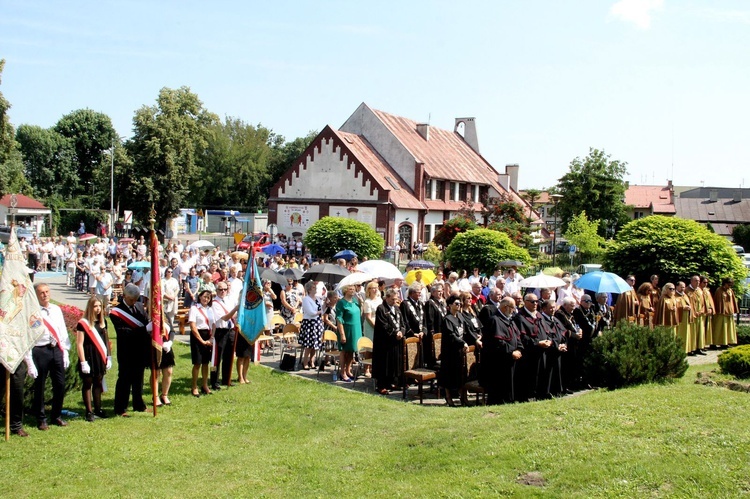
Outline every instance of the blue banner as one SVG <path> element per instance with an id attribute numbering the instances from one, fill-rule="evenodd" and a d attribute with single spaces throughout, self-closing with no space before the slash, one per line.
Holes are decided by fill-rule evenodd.
<path id="1" fill-rule="evenodd" d="M 253 252 L 251 256 L 252 264 L 248 263 L 244 283 L 239 312 L 239 326 L 241 334 L 251 343 L 255 341 L 260 334 L 266 329 L 267 321 L 266 309 L 265 309 L 262 285 Z"/>

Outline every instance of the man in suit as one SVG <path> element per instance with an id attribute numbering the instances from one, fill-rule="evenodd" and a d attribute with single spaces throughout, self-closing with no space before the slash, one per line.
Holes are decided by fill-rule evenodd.
<path id="1" fill-rule="evenodd" d="M 132 390 L 133 404 L 133 410 L 140 412 L 146 411 L 146 405 L 143 399 L 143 381 L 145 368 L 150 362 L 151 339 L 146 329 L 147 317 L 142 305 L 139 301 L 140 295 L 140 289 L 134 284 L 127 284 L 123 290 L 123 300 L 111 310 L 110 317 L 117 334 L 118 379 L 116 384 L 114 406 L 115 414 L 127 417 L 127 408 Z"/>
<path id="2" fill-rule="evenodd" d="M 515 308 L 515 301 L 509 297 L 502 298 L 500 303 L 494 302 L 492 298 L 501 298 L 499 289 L 495 288 L 491 291 L 489 303 L 482 309 L 483 345 L 481 355 L 482 361 L 480 365 L 480 384 L 487 393 L 487 403 L 491 405 L 503 403 L 511 403 L 516 400 L 514 387 L 516 364 L 522 357 L 523 347 L 518 329 L 511 317 Z"/>
<path id="3" fill-rule="evenodd" d="M 45 411 L 45 400 L 44 395 L 46 380 L 49 374 L 52 385 L 53 395 L 50 416 L 52 424 L 63 427 L 68 425 L 61 417 L 61 413 L 65 394 L 65 372 L 69 365 L 69 352 L 71 345 L 61 308 L 50 302 L 51 295 L 49 286 L 44 283 L 37 283 L 34 287 L 41 310 L 45 331 L 32 349 L 32 359 L 38 373 L 34 385 L 34 394 L 32 406 L 32 411 L 37 419 L 38 429 L 42 431 L 48 430 L 47 417 Z"/>

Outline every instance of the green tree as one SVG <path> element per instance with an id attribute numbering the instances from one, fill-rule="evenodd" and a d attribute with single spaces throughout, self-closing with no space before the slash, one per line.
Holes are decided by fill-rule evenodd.
<path id="1" fill-rule="evenodd" d="M 719 285 L 723 277 L 733 277 L 736 283 L 743 283 L 747 272 L 741 260 L 722 236 L 712 233 L 695 221 L 655 215 L 632 221 L 621 229 L 606 251 L 605 265 L 608 269 L 620 275 L 631 273 L 635 274 L 639 281 L 647 281 L 651 274 L 659 274 L 661 283 L 684 280 L 695 274 L 707 274 L 712 286 Z"/>
<path id="2" fill-rule="evenodd" d="M 453 240 L 446 250 L 445 255 L 446 260 L 449 260 L 455 269 L 471 269 L 475 267 L 479 268 L 481 273 L 492 274 L 500 261 L 508 259 L 517 259 L 529 265 L 532 261 L 527 250 L 519 247 L 513 243 L 507 234 L 489 229 L 479 228 L 458 234 Z"/>
<path id="3" fill-rule="evenodd" d="M 349 219 L 337 217 L 324 217 L 311 225 L 305 234 L 304 243 L 314 255 L 320 258 L 331 259 L 337 252 L 347 249 L 354 251 L 360 259 L 366 257 L 370 259 L 382 257 L 385 247 L 383 238 L 369 225 L 365 223 Z"/>
<path id="4" fill-rule="evenodd" d="M 528 202 L 530 207 L 529 214 L 530 219 L 532 215 L 532 209 L 536 209 L 535 203 L 541 196 L 544 190 L 534 189 L 527 189 L 523 195 L 523 198 Z"/>
<path id="5" fill-rule="evenodd" d="M 78 176 L 74 158 L 75 152 L 69 139 L 65 138 L 53 129 L 47 129 L 34 125 L 23 124 L 18 127 L 16 134 L 16 139 L 23 155 L 23 161 L 25 173 L 33 188 L 34 195 L 41 198 L 46 198 L 56 194 L 70 199 L 77 192 L 78 182 Z"/>
<path id="6" fill-rule="evenodd" d="M 506 233 L 515 244 L 523 247 L 527 247 L 531 244 L 533 239 L 530 235 L 530 220 L 525 214 L 522 206 L 514 201 L 510 195 L 502 192 L 499 196 L 488 199 L 482 212 L 487 228 Z"/>
<path id="7" fill-rule="evenodd" d="M 750 252 L 750 224 L 742 224 L 734 227 L 732 232 L 732 236 L 734 243 L 743 247 L 746 251 Z"/>
<path id="8" fill-rule="evenodd" d="M 23 171 L 22 156 L 18 144 L 15 139 L 15 132 L 13 127 L 9 120 L 7 113 L 11 106 L 10 102 L 6 100 L 1 91 L 0 94 L 0 197 L 7 193 L 25 193 L 30 194 L 30 187 L 24 176 Z M 0 85 L 2 81 L 2 74 L 5 63 L 5 59 L 0 59 Z"/>
<path id="9" fill-rule="evenodd" d="M 133 175 L 136 183 L 128 194 L 135 217 L 143 223 L 148 219 L 151 205 L 156 206 L 158 226 L 163 226 L 166 220 L 175 216 L 185 205 L 193 177 L 203 174 L 198 167 L 198 155 L 208 147 L 209 128 L 218 122 L 218 117 L 204 109 L 201 101 L 187 86 L 176 90 L 164 87 L 160 91 L 155 105 L 142 107 L 136 111 L 133 121 L 134 136 L 126 145 L 133 161 Z"/>
<path id="10" fill-rule="evenodd" d="M 207 146 L 199 160 L 201 174 L 194 177 L 190 198 L 196 205 L 204 205 L 244 207 L 254 210 L 266 206 L 267 191 L 262 191 L 262 187 L 266 185 L 269 177 L 268 168 L 272 153 L 270 142 L 273 135 L 271 131 L 261 125 L 254 127 L 237 118 L 227 117 L 224 122 L 211 125 L 207 137 Z"/>
<path id="11" fill-rule="evenodd" d="M 571 163 L 568 172 L 559 180 L 558 191 L 563 196 L 557 204 L 558 217 L 562 222 L 562 231 L 565 232 L 569 223 L 576 214 L 586 211 L 591 219 L 600 221 L 598 233 L 604 237 L 611 237 L 628 219 L 624 197 L 626 187 L 623 179 L 627 172 L 627 163 L 612 159 L 603 151 L 590 148 L 588 156 L 582 159 L 576 157 Z"/>
<path id="12" fill-rule="evenodd" d="M 585 210 L 579 214 L 573 216 L 568 225 L 568 227 L 564 234 L 564 238 L 571 244 L 576 246 L 577 250 L 584 259 L 589 260 L 597 260 L 603 256 L 605 241 L 598 233 L 599 220 L 588 220 Z"/>
<path id="13" fill-rule="evenodd" d="M 109 176 L 109 165 L 102 165 L 103 151 L 110 149 L 115 141 L 119 140 L 110 118 L 105 114 L 88 109 L 80 109 L 63 116 L 54 127 L 55 131 L 69 140 L 74 151 L 74 160 L 78 177 L 79 193 L 89 195 L 96 180 L 97 171 L 104 168 Z M 107 187 L 106 192 L 110 192 Z"/>

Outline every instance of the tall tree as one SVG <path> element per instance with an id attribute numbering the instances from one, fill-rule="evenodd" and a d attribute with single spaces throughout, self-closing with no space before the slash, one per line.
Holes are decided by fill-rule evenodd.
<path id="1" fill-rule="evenodd" d="M 271 131 L 260 124 L 256 127 L 245 123 L 240 119 L 227 117 L 224 122 L 211 125 L 207 137 L 207 145 L 198 162 L 201 169 L 199 174 L 194 177 L 190 195 L 190 200 L 197 205 L 210 206 L 244 207 L 254 210 L 266 205 L 267 193 L 261 189 L 267 183 L 269 176 L 268 169 L 272 154 L 270 141 L 274 135 Z"/>
<path id="2" fill-rule="evenodd" d="M 571 244 L 576 246 L 583 259 L 590 260 L 592 259 L 597 260 L 603 256 L 605 240 L 598 234 L 599 220 L 588 220 L 585 210 L 579 214 L 574 216 L 569 223 L 567 229 L 564 234 L 565 239 Z"/>
<path id="3" fill-rule="evenodd" d="M 18 127 L 16 138 L 22 152 L 25 175 L 33 187 L 33 192 L 36 197 L 45 198 L 55 194 L 70 199 L 76 193 L 78 186 L 78 174 L 74 159 L 75 153 L 71 141 L 58 133 L 53 129 L 47 129 L 34 125 L 23 124 Z"/>
<path id="4" fill-rule="evenodd" d="M 133 160 L 133 174 L 138 186 L 129 192 L 131 206 L 137 219 L 143 222 L 147 220 L 151 204 L 156 205 L 158 226 L 163 226 L 164 222 L 178 213 L 187 201 L 192 178 L 199 173 L 197 161 L 199 155 L 208 145 L 209 127 L 219 122 L 218 117 L 206 110 L 196 94 L 192 93 L 188 87 L 182 87 L 176 90 L 165 87 L 159 92 L 155 106 L 144 106 L 137 110 L 133 119 L 134 136 L 127 146 Z"/>
<path id="5" fill-rule="evenodd" d="M 95 180 L 96 171 L 101 167 L 102 152 L 111 148 L 118 136 L 109 117 L 105 114 L 88 109 L 80 109 L 63 116 L 55 125 L 54 130 L 64 137 L 69 138 L 75 153 L 75 159 L 81 194 L 88 194 Z"/>
<path id="6" fill-rule="evenodd" d="M 535 204 L 537 200 L 541 197 L 543 190 L 535 189 L 527 189 L 523 195 L 523 197 L 529 204 L 529 218 L 531 218 L 533 209 L 536 209 Z"/>
<path id="7" fill-rule="evenodd" d="M 9 120 L 7 112 L 11 106 L 10 102 L 6 100 L 1 91 L 0 93 L 0 196 L 10 192 L 21 192 L 28 193 L 29 189 L 29 185 L 23 174 L 23 170 L 22 157 L 17 143 L 15 139 L 15 134 L 14 129 Z M 0 59 L 0 84 L 2 81 L 2 74 L 5 63 L 5 59 Z"/>
<path id="8" fill-rule="evenodd" d="M 626 211 L 626 206 L 624 202 L 625 186 L 623 179 L 627 172 L 627 163 L 612 159 L 603 151 L 590 148 L 588 156 L 582 159 L 576 158 L 571 162 L 569 171 L 559 180 L 558 191 L 563 196 L 557 204 L 558 216 L 562 223 L 564 233 L 573 216 L 585 210 L 589 217 L 600 221 L 598 232 L 602 237 L 612 237 L 617 230 L 629 220 Z"/>

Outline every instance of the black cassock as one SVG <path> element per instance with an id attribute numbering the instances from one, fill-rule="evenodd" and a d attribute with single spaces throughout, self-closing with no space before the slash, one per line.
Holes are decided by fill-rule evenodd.
<path id="1" fill-rule="evenodd" d="M 464 339 L 464 325 L 462 319 L 449 313 L 443 318 L 442 325 L 442 334 L 441 361 L 439 375 L 440 384 L 446 389 L 452 390 L 460 388 L 464 380 L 462 372 L 463 366 L 463 348 L 467 345 Z"/>
<path id="2" fill-rule="evenodd" d="M 402 339 L 397 339 L 396 335 L 400 331 L 404 334 L 405 328 L 402 314 L 397 306 L 390 307 L 385 301 L 376 309 L 373 342 L 373 376 L 377 381 L 377 389 L 389 389 L 393 385 L 398 385 L 403 371 L 402 358 Z"/>
<path id="3" fill-rule="evenodd" d="M 482 354 L 480 368 L 480 385 L 486 389 L 488 397 L 487 404 L 511 403 L 516 400 L 514 387 L 515 371 L 517 362 L 512 356 L 514 351 L 518 350 L 523 352 L 523 347 L 518 329 L 513 321 L 499 312 L 496 307 L 489 310 L 486 305 L 482 310 L 486 311 L 483 316 Z"/>

